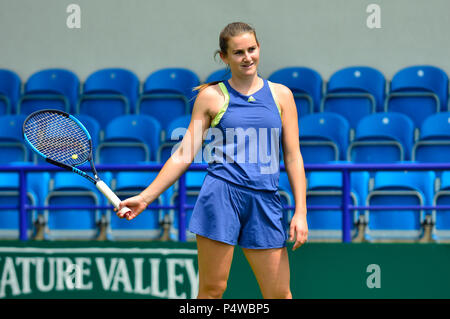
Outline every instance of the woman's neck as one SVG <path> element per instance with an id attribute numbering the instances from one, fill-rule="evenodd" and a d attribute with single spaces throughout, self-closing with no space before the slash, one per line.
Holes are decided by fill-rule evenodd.
<path id="1" fill-rule="evenodd" d="M 256 73 L 256 75 L 249 77 L 245 77 L 239 78 L 241 77 L 232 76 L 229 81 L 230 85 L 236 90 L 239 92 L 243 93 L 244 95 L 248 95 L 259 90 L 263 85 L 263 81 Z"/>

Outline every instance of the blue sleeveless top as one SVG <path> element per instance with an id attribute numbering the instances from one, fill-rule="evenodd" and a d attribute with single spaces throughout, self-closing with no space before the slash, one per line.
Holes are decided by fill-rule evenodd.
<path id="1" fill-rule="evenodd" d="M 213 141 L 209 144 L 211 157 L 206 161 L 209 163 L 208 174 L 251 189 L 273 191 L 278 190 L 280 149 L 282 128 L 281 117 L 281 110 L 276 99 L 272 83 L 264 79 L 263 87 L 251 95 L 242 94 L 231 87 L 228 81 L 218 83 L 225 97 L 225 103 L 212 122 L 207 138 Z"/>

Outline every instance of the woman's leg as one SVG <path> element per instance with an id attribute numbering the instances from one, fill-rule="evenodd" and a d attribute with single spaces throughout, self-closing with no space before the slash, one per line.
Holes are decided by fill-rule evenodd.
<path id="1" fill-rule="evenodd" d="M 291 299 L 292 295 L 290 289 L 290 272 L 288 256 L 286 248 L 264 249 L 249 249 L 243 248 L 243 251 L 254 273 L 264 298 L 271 299 Z"/>
<path id="2" fill-rule="evenodd" d="M 199 291 L 197 299 L 214 299 L 221 298 L 226 288 L 233 256 L 234 246 L 210 239 L 197 235 L 198 260 L 199 278 Z"/>

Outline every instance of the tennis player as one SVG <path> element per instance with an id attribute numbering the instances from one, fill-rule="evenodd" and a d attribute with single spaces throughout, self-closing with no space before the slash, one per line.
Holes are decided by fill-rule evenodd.
<path id="1" fill-rule="evenodd" d="M 118 216 L 131 220 L 141 213 L 186 171 L 201 147 L 207 130 L 213 128 L 226 137 L 233 131 L 234 138 L 226 139 L 222 148 L 217 148 L 200 192 L 189 223 L 189 230 L 196 234 L 198 250 L 199 288 L 198 298 L 221 298 L 226 288 L 235 245 L 240 245 L 254 273 L 264 298 L 292 298 L 290 287 L 290 270 L 285 240 L 294 241 L 293 251 L 307 241 L 308 228 L 306 218 L 306 188 L 304 168 L 299 146 L 299 133 L 296 107 L 292 92 L 285 86 L 270 82 L 258 76 L 258 66 L 260 58 L 260 46 L 254 29 L 247 24 L 239 22 L 227 25 L 220 34 L 218 53 L 231 72 L 231 80 L 201 85 L 193 109 L 190 125 L 178 149 L 167 161 L 156 178 L 141 194 L 122 201 L 119 208 L 126 206 L 133 210 L 126 216 Z M 279 156 L 271 156 L 271 164 L 263 155 L 270 147 L 271 152 L 277 155 L 281 144 L 283 151 L 286 170 L 295 199 L 296 209 L 290 223 L 289 234 L 284 224 L 281 200 L 278 192 Z M 202 124 L 202 134 L 194 135 L 194 122 Z"/>

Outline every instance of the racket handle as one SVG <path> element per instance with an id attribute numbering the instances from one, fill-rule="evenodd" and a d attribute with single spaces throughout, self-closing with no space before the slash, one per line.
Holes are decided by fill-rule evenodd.
<path id="1" fill-rule="evenodd" d="M 104 182 L 100 180 L 96 184 L 96 186 L 113 205 L 116 208 L 118 208 L 121 201 L 117 196 Z M 122 215 L 126 214 L 131 211 L 128 207 L 124 207 L 118 212 Z"/>

